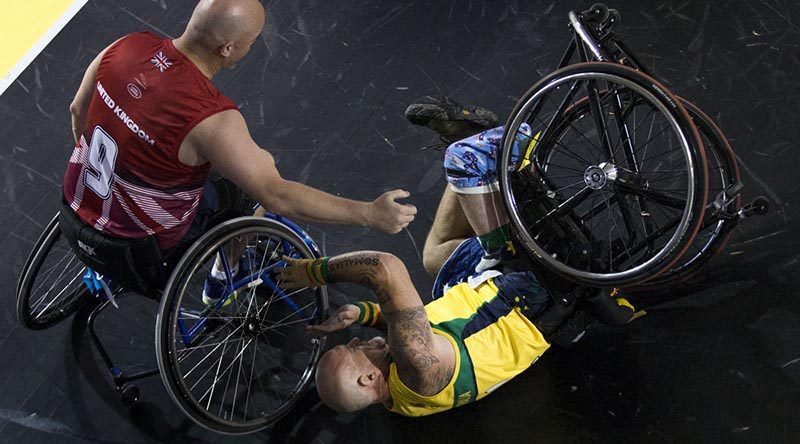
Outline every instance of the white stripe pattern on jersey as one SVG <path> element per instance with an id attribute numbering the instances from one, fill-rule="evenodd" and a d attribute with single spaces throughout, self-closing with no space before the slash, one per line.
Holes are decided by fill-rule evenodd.
<path id="1" fill-rule="evenodd" d="M 69 203 L 73 211 L 77 212 L 81 204 L 85 188 L 83 177 L 85 175 L 87 158 L 89 150 L 85 137 L 82 135 L 79 140 L 79 144 L 74 149 L 69 162 L 81 165 L 80 169 L 79 178 L 76 184 L 73 196 L 73 201 Z"/>
<path id="2" fill-rule="evenodd" d="M 129 194 L 134 195 L 145 196 L 157 199 L 168 200 L 177 200 L 188 201 L 197 199 L 203 190 L 202 186 L 193 190 L 172 193 L 168 193 L 161 190 L 136 185 L 122 178 L 115 174 L 115 181 L 119 183 Z"/>
<path id="3" fill-rule="evenodd" d="M 112 191 L 114 196 L 118 201 L 120 205 L 126 213 L 131 219 L 138 227 L 149 235 L 156 233 L 147 226 L 140 220 L 136 216 L 130 209 L 125 201 L 119 193 L 116 184 L 112 184 Z"/>

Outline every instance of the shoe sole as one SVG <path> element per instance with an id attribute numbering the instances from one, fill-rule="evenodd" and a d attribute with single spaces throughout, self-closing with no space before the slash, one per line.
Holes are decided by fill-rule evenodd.
<path id="1" fill-rule="evenodd" d="M 429 121 L 435 119 L 443 121 L 459 121 L 471 123 L 487 128 L 491 128 L 497 126 L 498 120 L 496 115 L 487 109 L 478 107 L 471 111 L 465 108 L 461 108 L 461 111 L 452 116 L 449 115 L 446 110 L 439 106 L 434 104 L 412 104 L 406 109 L 405 114 L 406 118 L 412 123 L 417 125 L 426 126 Z"/>

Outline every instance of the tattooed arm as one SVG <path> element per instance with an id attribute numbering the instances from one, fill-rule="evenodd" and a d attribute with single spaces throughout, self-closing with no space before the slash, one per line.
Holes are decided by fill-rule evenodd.
<path id="1" fill-rule="evenodd" d="M 333 257 L 328 262 L 327 282 L 349 282 L 358 284 L 371 290 L 376 294 L 387 329 L 387 341 L 401 380 L 408 387 L 421 395 L 428 396 L 435 394 L 447 385 L 454 371 L 455 353 L 451 343 L 442 336 L 433 334 L 420 297 L 413 285 L 407 270 L 402 261 L 393 255 L 387 253 L 371 251 L 362 251 Z M 292 272 L 281 272 L 281 279 L 290 285 L 301 277 L 294 277 Z M 290 259 L 288 264 L 293 265 Z"/>
<path id="2" fill-rule="evenodd" d="M 422 301 L 412 283 L 404 263 L 393 255 L 387 253 L 364 251 L 331 258 L 328 268 L 330 282 L 351 282 L 359 284 L 371 290 L 376 294 L 387 329 L 387 340 L 393 359 L 397 365 L 400 378 L 408 387 L 420 394 L 428 396 L 436 393 L 446 386 L 454 371 L 454 351 L 449 341 L 433 333 L 427 318 Z"/>

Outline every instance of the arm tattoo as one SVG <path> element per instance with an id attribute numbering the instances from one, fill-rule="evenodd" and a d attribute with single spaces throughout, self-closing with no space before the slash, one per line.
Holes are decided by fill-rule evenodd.
<path id="1" fill-rule="evenodd" d="M 328 268 L 329 278 L 329 282 L 352 282 L 365 287 L 374 292 L 378 298 L 379 305 L 388 302 L 388 293 L 378 282 L 378 273 L 381 262 L 377 252 L 359 252 L 345 255 L 329 262 Z"/>
<path id="2" fill-rule="evenodd" d="M 332 278 L 341 272 L 345 272 L 349 269 L 354 268 L 361 268 L 360 265 L 364 268 L 375 267 L 379 266 L 380 261 L 375 252 L 360 252 L 349 254 L 337 258 L 329 263 L 328 270 Z"/>
<path id="3" fill-rule="evenodd" d="M 383 310 L 382 315 L 386 323 L 389 346 L 398 368 L 401 379 L 410 388 L 418 393 L 426 396 L 434 394 L 446 386 L 454 372 L 453 365 L 445 365 L 435 353 L 434 336 L 420 299 L 417 306 L 414 302 L 403 306 L 412 307 L 398 310 L 392 309 Z M 387 283 L 387 262 L 383 262 L 385 253 L 370 251 L 363 251 L 335 257 L 328 262 L 328 282 L 352 282 L 368 288 L 376 294 L 380 306 L 390 302 L 391 297 Z"/>
<path id="4" fill-rule="evenodd" d="M 398 372 L 406 385 L 413 390 L 423 395 L 428 396 L 436 393 L 440 390 L 449 382 L 454 370 L 452 366 L 444 366 L 434 352 L 433 339 L 433 333 L 427 319 L 423 305 L 406 309 L 384 313 L 388 328 L 388 336 L 389 346 L 398 368 Z"/>

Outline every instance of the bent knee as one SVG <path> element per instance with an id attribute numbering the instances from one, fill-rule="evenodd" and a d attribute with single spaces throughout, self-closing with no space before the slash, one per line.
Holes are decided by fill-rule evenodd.
<path id="1" fill-rule="evenodd" d="M 438 273 L 446 258 L 442 259 L 441 255 L 436 254 L 426 250 L 423 250 L 423 265 L 425 270 L 431 277 L 435 277 Z"/>

